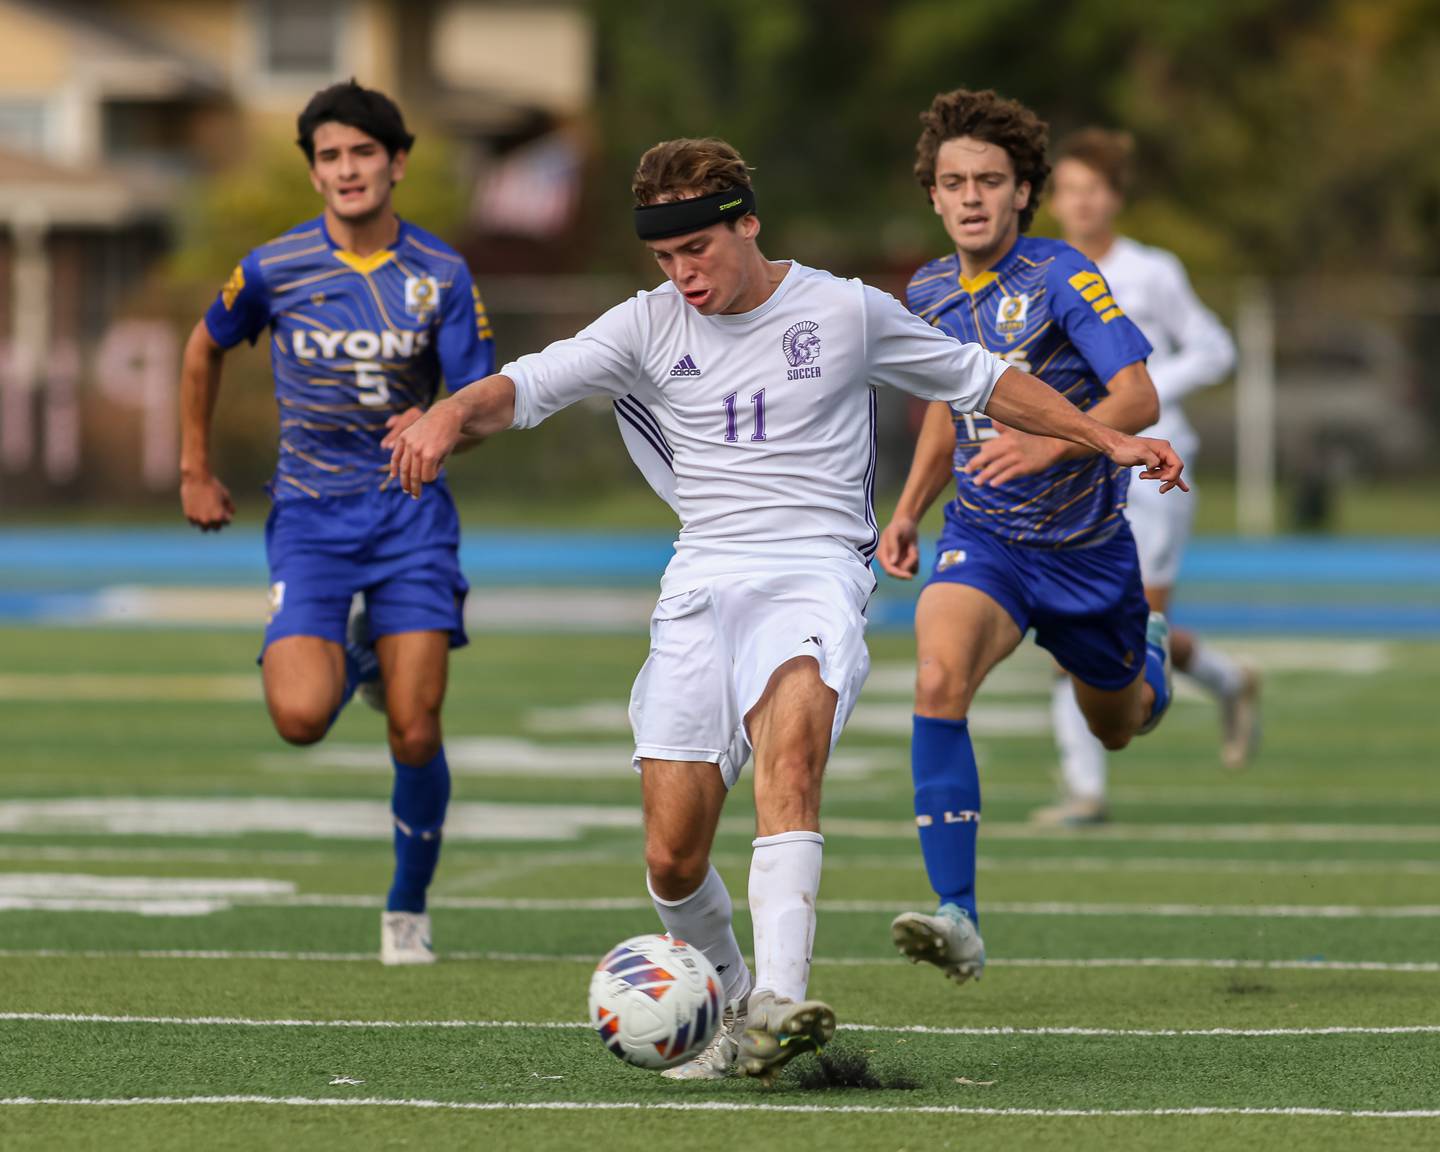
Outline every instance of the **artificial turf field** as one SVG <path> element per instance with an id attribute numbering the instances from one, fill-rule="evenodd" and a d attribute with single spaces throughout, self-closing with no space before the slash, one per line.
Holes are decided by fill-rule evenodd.
<path id="1" fill-rule="evenodd" d="M 1235 776 L 1219 770 L 1214 708 L 1182 696 L 1160 731 L 1112 760 L 1114 823 L 1102 829 L 1054 833 L 1026 826 L 1028 811 L 1051 798 L 1047 669 L 1030 648 L 986 687 L 973 722 L 986 790 L 980 888 L 990 966 L 982 982 L 958 988 L 893 956 L 888 919 L 930 898 L 908 814 L 908 637 L 874 637 L 875 673 L 826 784 L 826 859 L 811 991 L 834 1004 L 842 1022 L 827 1065 L 797 1060 L 773 1090 L 745 1080 L 679 1085 L 619 1064 L 582 1025 L 589 968 L 619 938 L 657 928 L 643 890 L 637 781 L 628 771 L 622 709 L 644 636 L 481 636 L 455 660 L 446 722 L 456 793 L 431 909 L 443 962 L 430 969 L 385 970 L 373 958 L 389 865 L 386 762 L 380 718 L 354 705 L 321 747 L 289 750 L 272 735 L 260 703 L 248 632 L 0 629 L 0 1148 L 365 1147 L 618 1148 L 659 1141 L 684 1149 L 780 1146 L 867 1148 L 1440 1148 L 1440 795 L 1436 788 L 1440 643 L 1252 641 L 1245 648 L 1267 671 L 1265 747 L 1252 770 Z M 715 850 L 737 903 L 745 896 L 751 816 L 747 780 L 735 793 Z"/>

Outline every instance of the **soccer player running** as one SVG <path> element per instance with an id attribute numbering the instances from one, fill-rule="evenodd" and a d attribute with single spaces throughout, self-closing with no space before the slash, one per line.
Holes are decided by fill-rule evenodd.
<path id="1" fill-rule="evenodd" d="M 1186 395 L 1222 380 L 1234 365 L 1234 345 L 1221 323 L 1197 297 L 1175 255 L 1116 234 L 1115 225 L 1131 180 L 1133 144 L 1129 135 L 1093 127 L 1073 134 L 1058 146 L 1051 206 L 1068 242 L 1096 263 L 1116 300 L 1155 347 L 1147 365 L 1160 401 L 1160 418 L 1144 434 L 1168 439 L 1192 466 L 1199 440 L 1181 405 Z M 1190 676 L 1220 702 L 1223 764 L 1230 769 L 1244 768 L 1259 737 L 1259 679 L 1255 671 L 1202 642 L 1193 632 L 1171 627 L 1171 653 L 1175 669 Z M 1066 794 L 1061 804 L 1036 811 L 1037 822 L 1082 825 L 1107 820 L 1105 750 L 1085 724 L 1067 678 L 1055 683 L 1052 710 Z M 1126 513 L 1136 542 L 1146 597 L 1152 609 L 1166 614 L 1196 511 L 1194 496 L 1158 498 L 1154 485 L 1131 485 Z"/>
<path id="2" fill-rule="evenodd" d="M 918 570 L 917 525 L 936 497 L 955 479 L 957 497 L 947 505 L 933 573 L 920 596 L 916 612 L 917 673 L 911 756 L 916 818 L 924 864 L 940 905 L 936 914 L 904 913 L 892 923 L 892 937 L 903 955 L 933 963 L 958 983 L 981 974 L 986 959 L 976 909 L 975 866 L 981 807 L 979 777 L 967 722 L 973 696 L 990 670 L 1016 649 L 1028 628 L 1069 675 L 1089 729 L 1108 748 L 1118 749 L 1159 722 L 1170 700 L 1165 617 L 1148 612 L 1134 542 L 1123 513 L 1130 473 L 1116 457 L 1015 424 L 991 405 L 982 416 L 937 402 L 926 413 L 907 483 L 879 543 L 878 558 L 887 574 L 909 580 Z M 959 89 L 937 95 L 923 116 L 914 169 L 955 249 L 919 269 L 908 286 L 908 305 L 918 317 L 958 340 L 978 342 L 1008 363 L 1037 374 L 1062 404 L 1122 433 L 1152 426 L 1160 408 L 1144 363 L 1152 348 L 1115 301 L 1095 265 L 1066 243 L 1027 236 L 1048 171 L 1046 126 L 1028 108 L 990 92 Z"/>
<path id="3" fill-rule="evenodd" d="M 483 307 L 462 257 L 432 235 L 397 217 L 391 198 L 414 141 L 393 101 L 352 81 L 317 93 L 298 117 L 299 140 L 324 211 L 244 257 L 187 342 L 182 369 L 182 502 L 185 518 L 205 532 L 224 528 L 235 514 L 230 494 L 212 470 L 209 437 L 225 351 L 268 330 L 280 421 L 279 454 L 266 533 L 272 608 L 260 661 L 267 707 L 279 736 L 299 746 L 320 741 L 357 688 L 385 710 L 395 773 L 393 795 L 395 870 L 381 925 L 381 960 L 388 965 L 434 962 L 425 896 L 438 859 L 451 783 L 439 724 L 451 648 L 466 644 L 462 614 L 467 587 L 458 563 L 459 523 L 452 497 L 441 478 L 416 502 L 388 477 L 390 444 L 435 398 L 442 378 L 452 392 L 494 371 L 493 341 Z M 365 607 L 346 628 L 352 597 L 363 592 Z"/>
<path id="4" fill-rule="evenodd" d="M 396 442 L 391 470 L 418 497 L 457 445 L 511 428 L 529 428 L 588 395 L 608 395 L 638 436 L 627 441 L 649 478 L 678 511 L 681 528 L 651 623 L 651 651 L 635 682 L 629 706 L 642 785 L 649 890 L 666 931 L 702 949 L 722 975 L 728 1005 L 710 1048 L 674 1075 L 715 1079 L 733 1070 L 768 1079 L 785 1062 L 828 1041 L 836 1022 L 831 1007 L 806 998 L 823 843 L 819 817 L 822 771 L 868 671 L 864 611 L 875 582 L 868 564 L 878 539 L 872 506 L 876 443 L 874 387 L 882 384 L 1044 434 L 1068 437 L 1168 485 L 1178 484 L 1182 464 L 1166 443 L 1129 437 L 1090 419 L 1038 381 L 983 350 L 940 334 L 876 288 L 762 254 L 750 172 L 737 152 L 724 141 L 681 139 L 658 144 L 643 155 L 634 176 L 635 227 L 668 281 L 618 305 L 574 337 L 507 364 L 500 373 L 435 406 Z M 709 856 L 723 802 L 752 751 L 757 824 L 749 886 L 757 970 L 752 980 L 733 932 L 730 897 Z"/>

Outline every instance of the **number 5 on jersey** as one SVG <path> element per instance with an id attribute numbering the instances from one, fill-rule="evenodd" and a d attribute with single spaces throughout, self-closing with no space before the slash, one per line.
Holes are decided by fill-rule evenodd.
<path id="1" fill-rule="evenodd" d="M 765 390 L 761 389 L 751 396 L 750 403 L 753 409 L 753 430 L 749 440 L 754 441 L 766 441 L 765 406 Z M 737 393 L 731 393 L 723 398 L 726 421 L 725 442 L 733 443 L 738 441 Z"/>

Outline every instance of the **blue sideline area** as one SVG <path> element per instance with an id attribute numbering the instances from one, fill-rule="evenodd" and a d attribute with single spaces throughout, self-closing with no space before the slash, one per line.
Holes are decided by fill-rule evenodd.
<path id="1" fill-rule="evenodd" d="M 1265 541 L 1201 538 L 1190 545 L 1175 611 L 1176 622 L 1214 632 L 1262 634 L 1440 636 L 1440 540 L 1285 538 Z M 117 587 L 264 588 L 267 576 L 261 532 L 233 529 L 206 537 L 187 529 L 65 528 L 0 530 L 0 623 L 56 623 L 93 617 L 96 600 Z M 653 589 L 671 554 L 671 538 L 648 533 L 470 532 L 461 555 L 467 577 L 478 590 L 487 587 L 577 589 Z M 918 586 L 882 577 L 870 615 L 876 629 L 909 629 Z"/>

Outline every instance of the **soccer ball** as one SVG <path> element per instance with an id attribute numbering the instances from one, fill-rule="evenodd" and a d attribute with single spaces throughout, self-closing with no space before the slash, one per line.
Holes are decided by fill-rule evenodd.
<path id="1" fill-rule="evenodd" d="M 671 1068 L 692 1058 L 707 1046 L 720 1022 L 722 1007 L 721 980 L 709 960 L 697 949 L 679 939 L 658 935 L 641 935 L 621 942 L 602 959 L 592 975 L 589 991 L 589 1017 L 592 1025 L 610 1051 L 633 1066 L 654 1070 Z"/>

